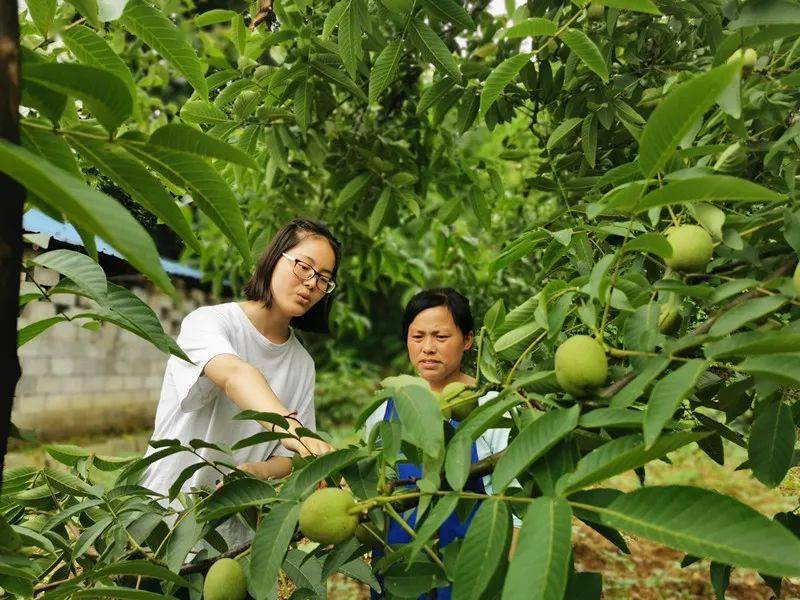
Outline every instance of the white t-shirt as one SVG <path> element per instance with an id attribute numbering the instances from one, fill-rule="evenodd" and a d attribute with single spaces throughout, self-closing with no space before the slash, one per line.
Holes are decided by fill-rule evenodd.
<path id="1" fill-rule="evenodd" d="M 174 438 L 186 445 L 192 438 L 229 446 L 243 439 L 265 430 L 257 421 L 232 419 L 241 409 L 202 372 L 206 363 L 219 354 L 232 354 L 259 369 L 278 398 L 291 411 L 297 411 L 297 417 L 307 429 L 315 430 L 314 397 L 315 370 L 313 360 L 292 332 L 285 343 L 275 344 L 258 331 L 238 304 L 231 302 L 197 309 L 185 316 L 176 342 L 194 364 L 173 356 L 168 359 L 156 414 L 153 440 Z M 156 461 L 144 472 L 141 485 L 165 495 L 183 469 L 199 461 L 189 452 L 181 452 Z M 231 456 L 212 449 L 202 448 L 197 452 L 208 459 L 225 461 L 234 464 L 264 460 L 273 455 L 292 456 L 277 440 L 240 449 Z M 182 487 L 182 491 L 190 491 L 192 487 L 213 486 L 222 475 L 212 467 L 203 467 L 194 473 Z M 230 521 L 218 529 L 231 548 L 247 541 L 253 534 L 238 523 Z M 157 451 L 149 447 L 146 456 Z M 180 508 L 176 500 L 172 506 Z"/>
<path id="2" fill-rule="evenodd" d="M 492 428 L 485 431 L 475 440 L 477 459 L 482 460 L 505 449 L 508 445 L 508 441 L 510 430 L 506 428 Z M 364 430 L 364 441 L 368 439 L 369 433 L 376 424 L 384 420 L 387 402 L 385 401 L 366 419 Z M 491 473 L 482 477 L 482 483 L 487 494 L 493 494 L 492 477 Z M 498 391 L 489 391 L 477 401 L 482 405 L 498 396 Z M 521 522 L 516 516 L 512 516 L 513 524 L 517 529 L 521 526 Z M 515 479 L 511 486 L 519 486 Z"/>

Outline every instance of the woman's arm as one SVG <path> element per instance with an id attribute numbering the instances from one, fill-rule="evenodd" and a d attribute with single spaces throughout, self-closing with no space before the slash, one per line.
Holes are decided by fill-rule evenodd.
<path id="1" fill-rule="evenodd" d="M 288 476 L 292 471 L 292 462 L 291 458 L 279 456 L 272 456 L 264 461 L 243 463 L 237 466 L 238 468 L 260 479 L 268 480 L 271 479 L 280 479 Z"/>
<path id="2" fill-rule="evenodd" d="M 242 410 L 250 410 L 275 413 L 285 415 L 290 412 L 279 400 L 260 371 L 245 361 L 230 354 L 220 354 L 208 361 L 204 369 L 204 374 L 217 386 Z M 306 437 L 300 439 L 288 438 L 281 440 L 283 446 L 302 455 L 320 455 L 331 451 L 332 447 L 324 441 Z M 266 429 L 293 433 L 301 425 L 290 418 L 288 431 L 266 422 L 260 422 Z"/>

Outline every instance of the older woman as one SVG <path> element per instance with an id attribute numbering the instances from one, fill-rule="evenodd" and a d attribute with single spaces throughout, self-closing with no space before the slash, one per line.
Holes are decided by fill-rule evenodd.
<path id="1" fill-rule="evenodd" d="M 461 382 L 467 386 L 475 386 L 476 380 L 462 370 L 463 354 L 472 348 L 474 340 L 474 327 L 469 302 L 463 295 L 450 288 L 425 290 L 415 295 L 406 306 L 403 321 L 403 333 L 410 361 L 420 377 L 426 380 L 434 392 L 440 393 L 448 384 Z M 471 453 L 473 463 L 506 448 L 508 440 L 509 429 L 489 429 L 473 443 Z M 454 511 L 439 530 L 439 548 L 465 536 L 477 508 L 477 504 L 463 522 Z M 399 418 L 393 400 L 389 399 L 376 409 L 366 421 L 365 436 L 368 436 L 372 427 L 380 422 Z M 411 537 L 393 521 L 389 529 L 387 542 L 391 545 L 408 543 Z M 469 482 L 464 488 L 474 492 L 492 494 L 491 474 L 482 478 Z M 402 480 L 421 477 L 421 468 L 416 465 L 401 463 L 398 467 L 398 478 Z M 451 588 L 437 588 L 437 599 L 450 598 Z M 478 400 L 481 405 L 496 396 L 498 392 L 489 392 Z M 519 521 L 515 516 L 512 552 L 516 542 Z M 414 525 L 417 515 L 414 510 L 406 516 L 410 524 Z M 451 419 L 451 425 L 458 427 L 458 421 Z M 382 597 L 373 593 L 373 598 Z"/>

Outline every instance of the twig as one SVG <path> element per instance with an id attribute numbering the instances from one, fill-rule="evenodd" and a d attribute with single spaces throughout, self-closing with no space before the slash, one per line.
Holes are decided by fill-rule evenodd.
<path id="1" fill-rule="evenodd" d="M 267 30 L 271 31 L 272 26 L 276 20 L 273 8 L 273 0 L 260 0 L 259 10 L 253 19 L 250 25 L 250 30 L 253 31 L 262 23 L 266 23 Z"/>

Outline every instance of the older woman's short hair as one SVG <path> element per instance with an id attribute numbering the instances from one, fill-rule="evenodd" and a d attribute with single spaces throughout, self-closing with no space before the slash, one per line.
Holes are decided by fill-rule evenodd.
<path id="1" fill-rule="evenodd" d="M 419 292 L 411 298 L 405 308 L 402 327 L 403 341 L 407 338 L 409 327 L 419 313 L 430 308 L 445 306 L 451 314 L 457 327 L 464 336 L 474 332 L 474 322 L 468 299 L 452 288 L 433 288 Z"/>

